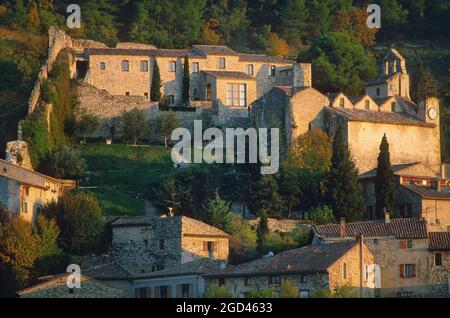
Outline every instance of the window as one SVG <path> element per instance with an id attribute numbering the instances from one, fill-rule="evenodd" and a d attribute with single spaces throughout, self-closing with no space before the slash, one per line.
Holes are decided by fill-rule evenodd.
<path id="1" fill-rule="evenodd" d="M 342 96 L 339 100 L 339 104 L 341 108 L 344 108 L 345 106 L 345 100 Z"/>
<path id="2" fill-rule="evenodd" d="M 348 279 L 348 272 L 347 263 L 343 263 L 342 276 L 344 280 Z"/>
<path id="3" fill-rule="evenodd" d="M 412 249 L 413 247 L 413 240 L 407 240 L 407 247 L 408 249 Z"/>
<path id="4" fill-rule="evenodd" d="M 269 285 L 277 285 L 281 284 L 281 277 L 279 276 L 269 276 Z"/>
<path id="5" fill-rule="evenodd" d="M 392 102 L 391 105 L 391 111 L 394 112 L 396 111 L 396 102 Z"/>
<path id="6" fill-rule="evenodd" d="M 165 243 L 163 239 L 160 239 L 159 242 L 159 248 L 160 250 L 164 250 L 165 246 Z"/>
<path id="7" fill-rule="evenodd" d="M 22 213 L 28 213 L 28 206 L 27 202 L 22 202 Z"/>
<path id="8" fill-rule="evenodd" d="M 249 286 L 250 284 L 250 277 L 245 277 L 244 280 L 244 284 L 245 286 Z"/>
<path id="9" fill-rule="evenodd" d="M 74 289 L 73 288 L 69 288 L 69 294 L 74 294 Z"/>
<path id="10" fill-rule="evenodd" d="M 378 239 L 374 239 L 373 242 L 374 244 L 378 244 L 379 240 L 378 242 Z"/>
<path id="11" fill-rule="evenodd" d="M 252 64 L 248 64 L 250 65 L 247 65 L 246 70 L 247 75 L 253 75 L 254 73 L 254 66 Z"/>
<path id="12" fill-rule="evenodd" d="M 148 289 L 144 287 L 140 288 L 135 288 L 135 298 L 149 298 L 149 296 Z"/>
<path id="13" fill-rule="evenodd" d="M 130 92 L 125 92 L 126 97 L 127 96 L 130 96 Z"/>
<path id="14" fill-rule="evenodd" d="M 211 84 L 207 84 L 206 89 L 206 99 L 207 101 L 211 101 Z"/>
<path id="15" fill-rule="evenodd" d="M 144 97 L 147 101 L 149 96 L 149 95 L 146 91 L 144 94 Z"/>
<path id="16" fill-rule="evenodd" d="M 246 84 L 229 83 L 228 85 L 227 83 L 227 105 L 230 106 L 246 106 Z"/>
<path id="17" fill-rule="evenodd" d="M 148 248 L 149 241 L 146 239 L 144 241 L 144 247 L 146 251 Z"/>
<path id="18" fill-rule="evenodd" d="M 129 61 L 127 60 L 122 60 L 121 65 L 122 72 L 123 71 L 129 71 Z"/>
<path id="19" fill-rule="evenodd" d="M 189 298 L 190 284 L 182 284 L 181 289 L 181 297 L 184 298 Z"/>
<path id="20" fill-rule="evenodd" d="M 303 283 L 307 283 L 307 275 L 301 275 L 300 278 L 300 283 L 305 284 Z"/>
<path id="21" fill-rule="evenodd" d="M 299 293 L 299 294 L 301 298 L 309 298 L 309 290 L 301 290 Z"/>
<path id="22" fill-rule="evenodd" d="M 376 88 L 376 95 L 379 96 L 380 96 L 381 92 L 380 93 L 380 88 Z"/>
<path id="23" fill-rule="evenodd" d="M 403 249 L 409 249 L 413 248 L 413 240 L 403 240 L 401 241 L 400 242 L 400 248 Z"/>
<path id="24" fill-rule="evenodd" d="M 25 187 L 25 195 L 28 196 L 29 196 L 29 187 Z"/>
<path id="25" fill-rule="evenodd" d="M 369 100 L 365 100 L 365 108 L 366 110 L 370 110 L 370 101 Z"/>
<path id="26" fill-rule="evenodd" d="M 169 64 L 169 71 L 172 72 L 176 72 L 176 62 L 174 61 L 170 61 Z"/>
<path id="27" fill-rule="evenodd" d="M 400 277 L 403 278 L 411 278 L 416 277 L 416 265 L 414 264 L 400 264 Z"/>
<path id="28" fill-rule="evenodd" d="M 149 66 L 148 61 L 141 61 L 140 66 L 141 73 L 142 72 L 148 72 Z"/>
<path id="29" fill-rule="evenodd" d="M 440 253 L 436 252 L 434 255 L 434 265 L 437 266 L 442 266 L 442 253 Z"/>
<path id="30" fill-rule="evenodd" d="M 192 62 L 192 72 L 195 73 L 199 73 L 199 64 L 198 62 L 194 62 L 193 64 Z"/>
<path id="31" fill-rule="evenodd" d="M 160 298 L 168 298 L 168 286 L 159 286 Z"/>
<path id="32" fill-rule="evenodd" d="M 276 70 L 276 66 L 275 65 L 271 65 L 270 70 L 270 75 L 271 77 L 275 77 Z"/>
<path id="33" fill-rule="evenodd" d="M 105 70 L 106 66 L 105 62 L 100 62 L 100 70 Z"/>
<path id="34" fill-rule="evenodd" d="M 226 69 L 225 58 L 221 57 L 220 59 L 219 57 L 218 64 L 218 68 L 221 69 L 225 69 L 225 67 Z"/>
<path id="35" fill-rule="evenodd" d="M 174 95 L 168 95 L 168 98 L 167 96 L 169 104 L 173 105 L 174 103 Z"/>

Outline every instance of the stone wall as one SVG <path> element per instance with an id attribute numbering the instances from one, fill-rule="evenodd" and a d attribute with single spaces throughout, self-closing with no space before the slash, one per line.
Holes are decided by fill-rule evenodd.
<path id="1" fill-rule="evenodd" d="M 22 167 L 26 169 L 32 170 L 31 159 L 28 152 L 28 144 L 24 141 L 17 140 L 13 141 L 7 143 L 6 150 L 6 161 L 11 163 Z"/>

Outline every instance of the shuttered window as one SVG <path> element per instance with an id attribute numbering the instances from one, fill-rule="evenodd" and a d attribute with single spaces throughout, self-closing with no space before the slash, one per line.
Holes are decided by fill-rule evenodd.
<path id="1" fill-rule="evenodd" d="M 414 264 L 400 264 L 400 277 L 403 278 L 411 278 L 416 277 L 416 265 Z"/>

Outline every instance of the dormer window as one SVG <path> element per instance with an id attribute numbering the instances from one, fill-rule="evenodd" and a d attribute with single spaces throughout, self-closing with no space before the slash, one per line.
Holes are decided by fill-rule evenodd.
<path id="1" fill-rule="evenodd" d="M 127 60 L 122 60 L 121 65 L 122 72 L 123 71 L 129 71 L 129 61 Z"/>
<path id="2" fill-rule="evenodd" d="M 225 58 L 221 57 L 220 59 L 219 57 L 218 64 L 218 68 L 221 69 L 225 69 L 226 67 Z"/>

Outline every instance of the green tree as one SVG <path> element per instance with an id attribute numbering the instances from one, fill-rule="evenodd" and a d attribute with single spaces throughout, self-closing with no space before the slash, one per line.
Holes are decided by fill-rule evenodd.
<path id="1" fill-rule="evenodd" d="M 249 205 L 252 212 L 258 215 L 263 210 L 270 211 L 270 216 L 281 216 L 281 212 L 283 204 L 283 202 L 280 196 L 277 182 L 273 175 L 263 175 L 255 184 L 252 190 L 251 197 L 251 201 Z"/>
<path id="2" fill-rule="evenodd" d="M 220 286 L 211 286 L 206 290 L 202 296 L 204 298 L 232 298 L 232 295 L 230 291 L 228 291 L 224 285 Z"/>
<path id="3" fill-rule="evenodd" d="M 425 68 L 421 60 L 419 60 L 412 74 L 411 79 L 411 88 L 410 86 L 411 96 L 412 100 L 418 103 L 424 101 L 428 97 L 437 97 L 438 95 L 436 83 L 434 78 L 430 70 Z"/>
<path id="4" fill-rule="evenodd" d="M 281 284 L 279 297 L 282 298 L 298 298 L 299 296 L 299 289 L 292 280 L 286 279 L 287 280 L 283 280 Z"/>
<path id="5" fill-rule="evenodd" d="M 260 217 L 257 229 L 257 237 L 258 241 L 260 244 L 265 241 L 266 236 L 269 234 L 268 219 L 266 210 L 262 210 L 260 213 Z"/>
<path id="6" fill-rule="evenodd" d="M 156 59 L 154 59 L 153 68 L 152 79 L 150 93 L 150 97 L 151 101 L 160 102 L 161 100 L 161 90 L 162 84 L 161 77 L 158 64 Z"/>
<path id="7" fill-rule="evenodd" d="M 280 10 L 279 19 L 280 19 L 279 26 L 280 32 L 283 38 L 287 40 L 290 45 L 299 46 L 297 45 L 301 44 L 302 38 L 305 34 L 307 22 L 308 15 L 308 11 L 305 6 L 305 0 L 287 0 Z"/>
<path id="8" fill-rule="evenodd" d="M 84 173 L 87 166 L 85 160 L 82 156 L 80 150 L 74 147 L 67 145 L 61 145 L 54 151 L 49 155 L 41 165 L 41 169 L 47 174 L 60 179 L 65 178 L 69 179 L 72 178 L 80 178 Z"/>
<path id="9" fill-rule="evenodd" d="M 333 211 L 336 218 L 345 217 L 349 220 L 354 221 L 362 219 L 365 208 L 365 204 L 360 184 L 358 180 L 358 172 L 352 159 L 346 142 L 343 128 L 340 126 L 337 131 L 333 143 L 332 164 L 328 184 L 328 198 L 329 204 Z"/>
<path id="10" fill-rule="evenodd" d="M 366 81 L 375 76 L 377 71 L 375 58 L 365 51 L 363 47 L 357 39 L 350 34 L 335 32 L 329 32 L 317 38 L 313 41 L 311 47 L 307 50 L 301 51 L 298 58 L 312 62 L 313 67 L 313 71 L 315 75 L 313 79 L 315 87 L 324 92 L 331 91 L 342 91 L 346 94 L 351 95 L 356 95 L 362 93 L 365 86 Z"/>
<path id="11" fill-rule="evenodd" d="M 231 235 L 230 246 L 230 262 L 234 264 L 235 263 L 239 263 L 251 260 L 257 257 L 257 253 L 256 249 L 257 245 L 257 236 L 255 231 L 251 227 L 248 222 L 249 221 L 242 220 L 241 216 L 232 213 L 231 217 L 231 224 L 230 228 L 224 230 Z"/>
<path id="12" fill-rule="evenodd" d="M 355 288 L 348 285 L 342 285 L 344 286 L 339 286 L 336 288 L 332 290 L 326 289 L 320 289 L 313 291 L 310 295 L 311 298 L 357 298 L 359 294 L 358 293 L 358 292 Z"/>
<path id="13" fill-rule="evenodd" d="M 183 89 L 182 93 L 183 102 L 186 106 L 189 105 L 190 99 L 190 77 L 189 60 L 187 55 L 185 55 L 184 59 L 183 78 Z"/>
<path id="14" fill-rule="evenodd" d="M 80 117 L 76 122 L 76 127 L 75 129 L 78 136 L 83 137 L 84 143 L 86 142 L 86 137 L 97 133 L 100 127 L 100 123 L 99 119 L 95 116 L 87 114 L 84 114 L 80 116 Z"/>
<path id="15" fill-rule="evenodd" d="M 274 298 L 274 291 L 272 288 L 268 288 L 266 289 L 258 290 L 254 289 L 250 290 L 247 294 L 247 298 Z"/>
<path id="16" fill-rule="evenodd" d="M 207 201 L 204 205 L 203 209 L 205 209 L 206 217 L 210 224 L 223 230 L 229 233 L 232 228 L 232 217 L 231 213 L 230 204 L 219 196 L 218 192 L 216 190 L 215 196 Z"/>
<path id="17" fill-rule="evenodd" d="M 34 276 L 34 264 L 39 255 L 38 239 L 32 230 L 31 224 L 21 218 L 13 218 L 9 224 L 0 227 L 0 279 L 2 283 L 0 289 L 0 295 L 3 297 L 12 297 L 16 291 L 24 287 L 31 282 Z"/>
<path id="18" fill-rule="evenodd" d="M 96 198 L 91 195 L 81 192 L 68 192 L 61 197 L 57 202 L 51 202 L 44 207 L 43 214 L 50 218 L 55 218 L 61 231 L 60 239 L 62 247 L 72 253 L 79 254 L 83 254 L 101 251 L 103 247 L 103 241 L 105 233 L 105 224 L 99 204 Z"/>
<path id="19" fill-rule="evenodd" d="M 326 224 L 334 223 L 335 222 L 335 218 L 333 212 L 331 208 L 325 205 L 326 206 L 320 206 L 312 208 L 308 211 L 308 213 L 309 219 L 313 221 L 314 223 L 319 225 Z"/>
<path id="20" fill-rule="evenodd" d="M 172 131 L 180 126 L 178 118 L 176 116 L 175 112 L 174 112 L 170 110 L 168 111 L 161 111 L 158 118 L 157 125 L 157 131 L 163 138 L 164 144 L 167 149 L 168 144 L 168 140 L 170 137 L 172 133 Z"/>
<path id="21" fill-rule="evenodd" d="M 131 140 L 133 142 L 133 146 L 137 144 L 138 140 L 146 136 L 148 132 L 149 128 L 149 123 L 146 117 L 144 110 L 135 108 L 128 112 L 123 113 L 121 119 L 121 124 L 120 129 L 123 137 L 127 140 Z"/>
<path id="22" fill-rule="evenodd" d="M 377 174 L 375 181 L 375 188 L 377 211 L 378 217 L 383 217 L 383 212 L 385 208 L 387 212 L 394 213 L 395 203 L 395 180 L 390 161 L 389 144 L 385 133 L 383 137 L 379 148 L 380 150 L 378 157 Z"/>
<path id="23" fill-rule="evenodd" d="M 294 206 L 298 205 L 303 194 L 301 190 L 299 174 L 299 169 L 294 166 L 290 166 L 282 165 L 279 181 L 279 191 L 284 203 L 288 218 L 292 218 L 292 210 Z"/>

